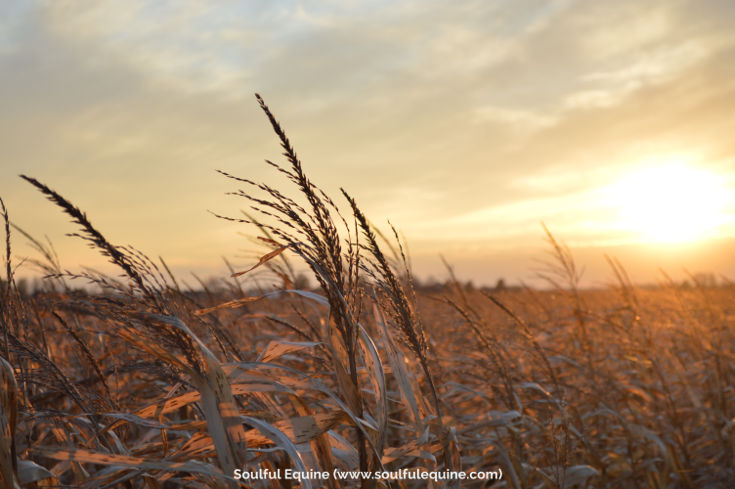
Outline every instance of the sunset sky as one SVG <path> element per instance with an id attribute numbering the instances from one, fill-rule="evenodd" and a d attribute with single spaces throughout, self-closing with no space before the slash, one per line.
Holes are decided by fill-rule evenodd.
<path id="1" fill-rule="evenodd" d="M 534 268 L 546 249 L 541 221 L 573 250 L 591 285 L 610 279 L 602 255 L 617 255 L 637 282 L 658 281 L 658 266 L 679 277 L 685 269 L 735 275 L 735 4 L 730 0 L 649 0 L 319 1 L 169 1 L 7 1 L 0 2 L 0 193 L 15 223 L 37 237 L 49 236 L 66 268 L 76 269 L 81 263 L 107 270 L 104 260 L 64 233 L 77 231 L 65 215 L 17 175 L 23 173 L 37 178 L 74 202 L 113 243 L 133 245 L 151 256 L 162 256 L 182 275 L 224 276 L 223 255 L 242 267 L 252 263 L 252 243 L 237 233 L 253 231 L 216 219 L 207 210 L 236 216 L 246 203 L 224 193 L 238 189 L 214 171 L 220 169 L 286 190 L 289 185 L 262 160 L 280 158 L 279 145 L 252 94 L 261 93 L 287 131 L 312 180 L 336 198 L 340 185 L 354 195 L 369 218 L 380 227 L 390 219 L 406 236 L 418 276 L 445 279 L 440 253 L 455 266 L 460 278 L 478 283 L 533 281 Z M 17 234 L 13 242 L 16 260 L 31 253 Z"/>

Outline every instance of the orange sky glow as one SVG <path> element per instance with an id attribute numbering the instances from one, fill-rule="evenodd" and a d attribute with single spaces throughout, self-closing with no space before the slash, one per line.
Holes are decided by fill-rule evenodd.
<path id="1" fill-rule="evenodd" d="M 236 189 L 217 169 L 287 190 L 289 184 L 262 160 L 279 158 L 280 147 L 252 94 L 261 93 L 287 131 L 311 179 L 337 200 L 341 186 L 353 195 L 372 222 L 386 230 L 388 218 L 406 237 L 417 276 L 447 279 L 440 255 L 453 264 L 460 279 L 490 284 L 502 277 L 509 283 L 534 283 L 534 271 L 548 251 L 541 222 L 570 247 L 585 272 L 585 285 L 601 285 L 612 281 L 604 254 L 617 257 L 637 283 L 661 281 L 661 268 L 677 279 L 703 271 L 735 280 L 735 5 L 730 0 L 601 0 L 381 1 L 321 2 L 299 1 L 253 2 L 35 1 L 11 0 L 0 3 L 0 192 L 13 222 L 37 238 L 49 236 L 65 268 L 75 270 L 84 265 L 110 271 L 104 259 L 65 234 L 77 231 L 65 215 L 17 175 L 35 177 L 77 204 L 113 243 L 132 245 L 153 257 L 163 256 L 179 276 L 226 276 L 222 256 L 242 268 L 253 264 L 258 249 L 246 236 L 255 230 L 219 220 L 209 212 L 237 216 L 246 203 L 225 193 Z M 33 252 L 18 233 L 12 237 L 16 263 Z M 19 273 L 34 273 L 27 264 Z"/>

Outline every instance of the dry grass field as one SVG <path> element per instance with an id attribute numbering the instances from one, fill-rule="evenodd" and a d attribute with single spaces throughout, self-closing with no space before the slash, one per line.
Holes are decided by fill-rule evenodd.
<path id="1" fill-rule="evenodd" d="M 74 221 L 79 238 L 108 257 L 120 272 L 118 276 L 62 270 L 51 246 L 37 240 L 38 265 L 47 276 L 45 291 L 22 295 L 15 284 L 10 235 L 21 237 L 4 211 L 7 257 L 0 298 L 0 483 L 1 487 L 168 488 L 450 487 L 567 488 L 726 488 L 735 478 L 735 318 L 733 286 L 670 285 L 643 289 L 631 285 L 622 266 L 610 259 L 611 288 L 581 291 L 573 257 L 549 232 L 550 259 L 545 273 L 552 290 L 472 290 L 455 281 L 430 289 L 415 287 L 399 235 L 378 234 L 351 195 L 327 196 L 309 180 L 291 144 L 267 106 L 259 100 L 284 149 L 285 164 L 270 163 L 285 178 L 278 189 L 226 173 L 248 213 L 221 217 L 258 228 L 267 249 L 253 271 L 236 270 L 220 283 L 193 290 L 179 284 L 162 260 L 152 260 L 132 247 L 112 245 L 82 211 L 42 182 L 24 177 Z M 292 262 L 306 263 L 318 288 L 298 289 Z M 278 278 L 281 288 L 256 288 L 252 277 L 265 271 Z M 312 476 L 236 479 L 235 474 L 286 473 L 287 468 Z M 420 469 L 438 480 L 388 476 Z M 372 477 L 335 477 L 361 470 Z M 442 480 L 447 474 L 466 474 L 465 480 Z"/>

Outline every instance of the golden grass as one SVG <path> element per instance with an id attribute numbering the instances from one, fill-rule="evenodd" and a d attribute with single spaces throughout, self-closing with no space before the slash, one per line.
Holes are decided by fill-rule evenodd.
<path id="1" fill-rule="evenodd" d="M 81 210 L 39 180 L 23 176 L 72 218 L 84 239 L 119 267 L 123 277 L 63 271 L 51 247 L 26 235 L 39 252 L 37 264 L 49 276 L 47 291 L 24 297 L 15 285 L 10 246 L 11 223 L 2 204 L 6 238 L 5 278 L 0 291 L 0 487 L 170 487 L 427 487 L 427 481 L 325 480 L 235 481 L 234 469 L 360 470 L 377 471 L 419 467 L 426 470 L 503 471 L 500 481 L 438 482 L 439 487 L 614 488 L 728 487 L 735 475 L 733 287 L 664 287 L 642 290 L 632 286 L 619 262 L 609 260 L 616 284 L 605 291 L 581 291 L 572 254 L 547 231 L 553 259 L 545 274 L 555 290 L 468 291 L 453 280 L 437 291 L 415 290 L 401 243 L 375 232 L 353 198 L 345 192 L 347 215 L 308 178 L 287 136 L 261 98 L 257 98 L 283 146 L 287 166 L 269 163 L 292 183 L 297 195 L 221 172 L 244 189 L 233 192 L 251 205 L 245 219 L 224 217 L 258 227 L 268 249 L 253 268 L 268 269 L 285 284 L 282 290 L 258 290 L 248 273 L 235 271 L 216 288 L 183 289 L 162 261 L 157 263 L 135 249 L 110 244 Z M 319 290 L 292 289 L 297 280 L 290 262 L 294 255 L 308 265 Z M 93 283 L 100 293 L 85 293 L 71 286 L 79 278 Z"/>

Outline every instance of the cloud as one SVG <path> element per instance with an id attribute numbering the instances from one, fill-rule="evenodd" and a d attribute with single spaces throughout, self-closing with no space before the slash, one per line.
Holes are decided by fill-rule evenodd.
<path id="1" fill-rule="evenodd" d="M 314 180 L 332 192 L 345 185 L 376 222 L 388 217 L 429 249 L 432 232 L 447 225 L 458 238 L 529 235 L 541 219 L 566 215 L 564 227 L 579 236 L 596 226 L 594 216 L 571 212 L 585 203 L 588 193 L 648 154 L 694 151 L 725 174 L 735 154 L 731 116 L 735 103 L 735 37 L 730 31 L 735 12 L 731 1 L 521 1 L 289 2 L 89 2 L 61 0 L 51 2 L 4 2 L 0 8 L 0 140 L 4 163 L 0 171 L 0 195 L 5 197 L 20 222 L 39 222 L 37 230 L 70 231 L 62 216 L 52 221 L 48 205 L 19 183 L 14 175 L 27 171 L 63 191 L 109 226 L 118 241 L 130 241 L 161 254 L 175 253 L 183 261 L 210 260 L 232 251 L 231 235 L 205 213 L 205 208 L 238 209 L 242 203 L 218 197 L 228 186 L 211 171 L 219 167 L 278 182 L 260 162 L 281 152 L 251 97 L 261 90 L 290 135 Z M 497 224 L 481 230 L 483 218 Z M 187 225 L 202 231 L 186 233 Z"/>

